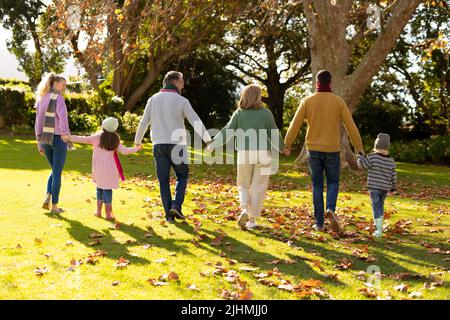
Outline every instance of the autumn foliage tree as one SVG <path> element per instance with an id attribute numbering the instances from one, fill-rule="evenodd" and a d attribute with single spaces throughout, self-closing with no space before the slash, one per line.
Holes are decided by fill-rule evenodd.
<path id="1" fill-rule="evenodd" d="M 131 111 L 146 92 L 163 69 L 172 59 L 205 45 L 220 41 L 227 26 L 239 14 L 246 11 L 250 1 L 222 0 L 205 1 L 201 0 L 183 1 L 140 1 L 136 0 L 116 1 L 112 0 L 98 1 L 94 0 L 72 1 L 69 7 L 66 1 L 55 0 L 52 8 L 56 17 L 52 30 L 55 37 L 61 43 L 69 44 L 75 57 L 86 70 L 93 87 L 98 88 L 98 76 L 109 68 L 113 74 L 112 88 L 117 95 L 125 98 L 127 111 Z M 139 64 L 145 62 L 146 73 L 141 83 L 136 86 L 131 85 Z M 86 49 L 80 50 L 81 35 L 85 35 Z M 78 21 L 71 21 L 79 15 Z M 75 8 L 76 14 L 70 8 Z"/>
<path id="2" fill-rule="evenodd" d="M 365 90 L 384 62 L 388 54 L 394 47 L 401 33 L 422 0 L 366 1 L 340 0 L 321 1 L 317 0 L 303 0 L 303 6 L 309 30 L 309 44 L 311 51 L 311 66 L 313 77 L 313 88 L 315 84 L 315 74 L 321 69 L 328 69 L 333 75 L 333 91 L 345 100 L 350 110 L 353 111 Z M 372 44 L 366 48 L 353 70 L 349 70 L 350 61 L 355 50 L 368 35 L 375 33 L 376 37 Z M 350 148 L 347 135 L 343 132 L 341 140 L 342 159 L 347 160 L 351 167 L 357 167 Z M 370 14 L 369 6 L 376 4 L 380 10 L 378 16 L 375 8 Z M 367 23 L 367 19 L 375 17 L 372 25 Z"/>

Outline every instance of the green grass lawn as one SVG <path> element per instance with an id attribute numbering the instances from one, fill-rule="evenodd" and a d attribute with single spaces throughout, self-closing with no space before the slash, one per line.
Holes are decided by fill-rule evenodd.
<path id="1" fill-rule="evenodd" d="M 316 233 L 313 229 L 311 189 L 306 166 L 294 164 L 294 156 L 282 158 L 280 172 L 272 177 L 259 229 L 252 231 L 241 230 L 234 221 L 239 212 L 234 165 L 191 165 L 189 182 L 184 211 L 188 220 L 168 226 L 164 222 L 150 144 L 146 144 L 143 152 L 121 158 L 127 179 L 114 193 L 113 208 L 120 224 L 115 225 L 93 216 L 95 204 L 95 185 L 90 181 L 91 151 L 89 147 L 77 145 L 78 150 L 68 153 L 59 205 L 67 211 L 58 216 L 41 209 L 49 168 L 45 158 L 39 155 L 34 140 L 29 137 L 0 136 L 0 186 L 2 202 L 0 209 L 0 299 L 227 299 L 232 298 L 275 299 L 448 299 L 450 274 L 450 167 L 398 163 L 399 194 L 387 198 L 386 210 L 390 217 L 385 222 L 386 236 L 381 240 L 373 240 L 370 235 L 373 230 L 369 198 L 365 189 L 365 176 L 363 172 L 344 171 L 341 175 L 341 191 L 338 202 L 338 215 L 345 228 L 346 236 L 339 239 L 331 232 Z M 122 258 L 129 262 L 117 267 L 116 263 Z M 36 269 L 48 271 L 37 276 Z"/>

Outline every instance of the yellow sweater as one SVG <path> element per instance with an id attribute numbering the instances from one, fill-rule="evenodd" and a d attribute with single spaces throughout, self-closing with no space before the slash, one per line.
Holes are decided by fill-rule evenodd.
<path id="1" fill-rule="evenodd" d="M 340 97 L 330 92 L 317 92 L 303 99 L 290 125 L 285 138 L 285 143 L 286 147 L 290 147 L 294 141 L 305 118 L 308 124 L 306 138 L 306 145 L 308 150 L 326 152 L 336 152 L 340 151 L 340 123 L 342 121 L 352 144 L 357 151 L 363 151 L 362 141 L 358 130 L 354 122 L 350 112 L 344 100 Z"/>

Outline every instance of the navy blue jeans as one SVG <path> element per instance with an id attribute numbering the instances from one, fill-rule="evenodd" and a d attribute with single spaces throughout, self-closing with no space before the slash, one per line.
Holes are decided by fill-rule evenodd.
<path id="1" fill-rule="evenodd" d="M 187 185 L 189 172 L 187 156 L 187 150 L 186 146 L 171 144 L 157 144 L 153 146 L 153 155 L 155 160 L 157 176 L 159 181 L 161 198 L 165 213 L 166 218 L 170 218 L 170 209 L 175 208 L 181 211 L 185 196 Z M 175 189 L 175 197 L 173 201 L 170 189 L 170 171 L 172 167 L 177 177 Z"/>
<path id="2" fill-rule="evenodd" d="M 373 215 L 375 219 L 378 218 L 382 218 L 384 215 L 384 203 L 388 193 L 389 192 L 385 190 L 373 189 L 369 189 L 369 194 L 371 199 Z"/>
<path id="3" fill-rule="evenodd" d="M 340 152 L 330 152 L 308 151 L 308 156 L 309 168 L 312 182 L 313 196 L 314 213 L 316 225 L 323 228 L 324 220 L 324 201 L 323 197 L 324 179 L 324 172 L 325 172 L 327 183 L 326 208 L 335 212 L 339 186 L 340 162 Z"/>
<path id="4" fill-rule="evenodd" d="M 51 145 L 41 145 L 45 153 L 45 155 L 52 169 L 52 171 L 48 179 L 47 186 L 47 193 L 50 193 L 52 196 L 52 204 L 57 204 L 59 201 L 59 195 L 61 187 L 61 177 L 67 154 L 67 144 L 62 140 L 60 135 L 54 135 L 53 144 Z"/>
<path id="5" fill-rule="evenodd" d="M 106 204 L 111 204 L 112 202 L 112 190 L 110 189 L 105 189 L 97 188 L 97 200 L 103 201 Z"/>

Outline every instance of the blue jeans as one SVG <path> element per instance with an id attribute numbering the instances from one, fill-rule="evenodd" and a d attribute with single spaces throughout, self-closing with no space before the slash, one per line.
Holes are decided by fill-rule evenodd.
<path id="1" fill-rule="evenodd" d="M 369 189 L 369 194 L 371 199 L 373 215 L 375 219 L 384 217 L 384 202 L 387 196 L 388 192 L 388 191 L 384 190 L 374 189 Z"/>
<path id="2" fill-rule="evenodd" d="M 187 156 L 187 147 L 173 144 L 157 144 L 153 146 L 153 151 L 156 167 L 157 176 L 159 181 L 161 198 L 165 213 L 166 218 L 170 218 L 170 209 L 175 208 L 181 211 L 182 205 L 184 201 L 186 191 L 189 172 Z M 173 168 L 177 177 L 175 189 L 175 197 L 173 201 L 170 189 L 170 169 Z"/>
<path id="3" fill-rule="evenodd" d="M 45 155 L 52 169 L 52 171 L 48 179 L 47 186 L 47 193 L 50 193 L 52 196 L 52 204 L 57 204 L 59 201 L 59 196 L 61 185 L 61 177 L 67 154 L 67 144 L 62 140 L 60 135 L 54 135 L 53 144 L 51 145 L 41 145 L 45 153 Z"/>
<path id="4" fill-rule="evenodd" d="M 335 212 L 339 186 L 340 162 L 340 152 L 330 152 L 308 151 L 309 168 L 312 182 L 313 196 L 314 213 L 316 225 L 323 228 L 324 220 L 324 201 L 323 197 L 324 179 L 324 172 L 325 172 L 327 183 L 326 208 Z"/>
<path id="5" fill-rule="evenodd" d="M 106 204 L 111 204 L 112 202 L 112 190 L 110 189 L 105 189 L 97 188 L 97 200 L 103 201 Z"/>

